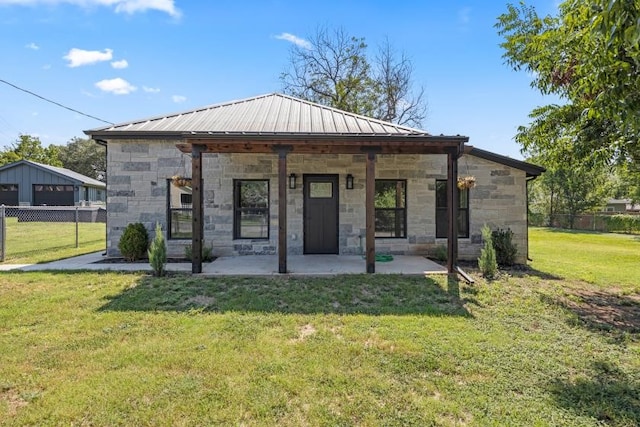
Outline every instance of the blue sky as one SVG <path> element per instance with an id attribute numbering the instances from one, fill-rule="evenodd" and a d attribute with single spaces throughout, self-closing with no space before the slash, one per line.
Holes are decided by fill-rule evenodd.
<path id="1" fill-rule="evenodd" d="M 123 122 L 281 90 L 280 73 L 287 67 L 292 36 L 302 39 L 314 33 L 318 26 L 343 27 L 349 34 L 365 38 L 372 52 L 386 37 L 398 51 L 403 51 L 413 62 L 415 83 L 424 86 L 428 102 L 428 116 L 423 128 L 433 134 L 468 135 L 472 145 L 516 158 L 523 158 L 513 138 L 519 125 L 528 124 L 528 114 L 534 107 L 556 101 L 542 96 L 530 87 L 531 77 L 524 72 L 515 72 L 505 65 L 494 25 L 498 16 L 506 10 L 505 1 L 335 1 L 307 2 L 280 0 L 245 1 L 239 0 L 202 1 L 158 0 L 0 0 L 0 78 L 72 108 L 111 122 Z M 103 123 L 52 105 L 0 82 L 0 146 L 8 146 L 22 133 L 36 135 L 46 144 L 64 144 L 75 136 L 84 136 L 82 130 L 100 127 Z M 528 1 L 542 14 L 555 13 L 557 0 Z"/>

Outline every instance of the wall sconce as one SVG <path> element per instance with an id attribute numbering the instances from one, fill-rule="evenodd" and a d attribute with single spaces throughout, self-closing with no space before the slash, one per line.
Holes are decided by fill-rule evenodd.
<path id="1" fill-rule="evenodd" d="M 353 175 L 349 174 L 347 174 L 346 179 L 346 189 L 348 189 L 350 190 L 354 188 L 354 179 Z"/>
<path id="2" fill-rule="evenodd" d="M 289 176 L 289 189 L 295 189 L 296 187 L 296 174 L 292 173 Z"/>

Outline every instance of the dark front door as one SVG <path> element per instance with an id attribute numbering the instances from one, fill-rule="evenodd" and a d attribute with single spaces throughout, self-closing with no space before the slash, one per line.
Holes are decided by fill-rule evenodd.
<path id="1" fill-rule="evenodd" d="M 338 175 L 304 175 L 304 254 L 338 254 L 338 181 Z"/>

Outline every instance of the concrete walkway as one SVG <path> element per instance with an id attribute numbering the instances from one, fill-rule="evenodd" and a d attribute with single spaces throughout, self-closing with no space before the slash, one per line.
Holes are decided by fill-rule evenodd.
<path id="1" fill-rule="evenodd" d="M 288 257 L 288 275 L 313 276 L 330 276 L 342 274 L 363 274 L 366 270 L 365 260 L 360 256 L 330 255 L 294 255 Z M 278 258 L 274 255 L 257 255 L 253 256 L 221 257 L 210 263 L 203 263 L 203 276 L 279 276 L 278 270 Z M 101 251 L 94 253 L 48 263 L 27 265 L 0 265 L 0 271 L 18 270 L 23 271 L 64 270 L 144 271 L 151 272 L 149 263 L 96 263 L 104 258 Z M 399 255 L 389 262 L 376 262 L 376 272 L 382 274 L 402 274 L 409 275 L 446 274 L 446 268 L 422 256 L 409 256 Z M 191 263 L 168 263 L 166 271 L 181 272 L 191 272 Z"/>

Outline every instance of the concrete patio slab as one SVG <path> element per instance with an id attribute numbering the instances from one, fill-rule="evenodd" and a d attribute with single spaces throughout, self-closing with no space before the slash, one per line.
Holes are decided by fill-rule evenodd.
<path id="1" fill-rule="evenodd" d="M 364 274 L 366 270 L 365 260 L 360 256 L 328 255 L 299 255 L 288 257 L 288 275 L 311 276 L 331 276 L 343 274 Z M 278 276 L 278 259 L 276 255 L 252 256 L 221 257 L 210 263 L 204 263 L 202 276 Z M 150 265 L 146 263 L 98 263 L 104 259 L 101 251 L 72 258 L 47 263 L 26 265 L 0 265 L 0 271 L 18 270 L 27 271 L 60 270 L 129 271 L 151 271 Z M 380 274 L 402 274 L 409 275 L 446 274 L 446 268 L 422 256 L 407 256 L 399 255 L 389 262 L 376 262 L 376 272 Z M 191 263 L 169 263 L 166 267 L 167 271 L 190 273 L 191 269 Z"/>

